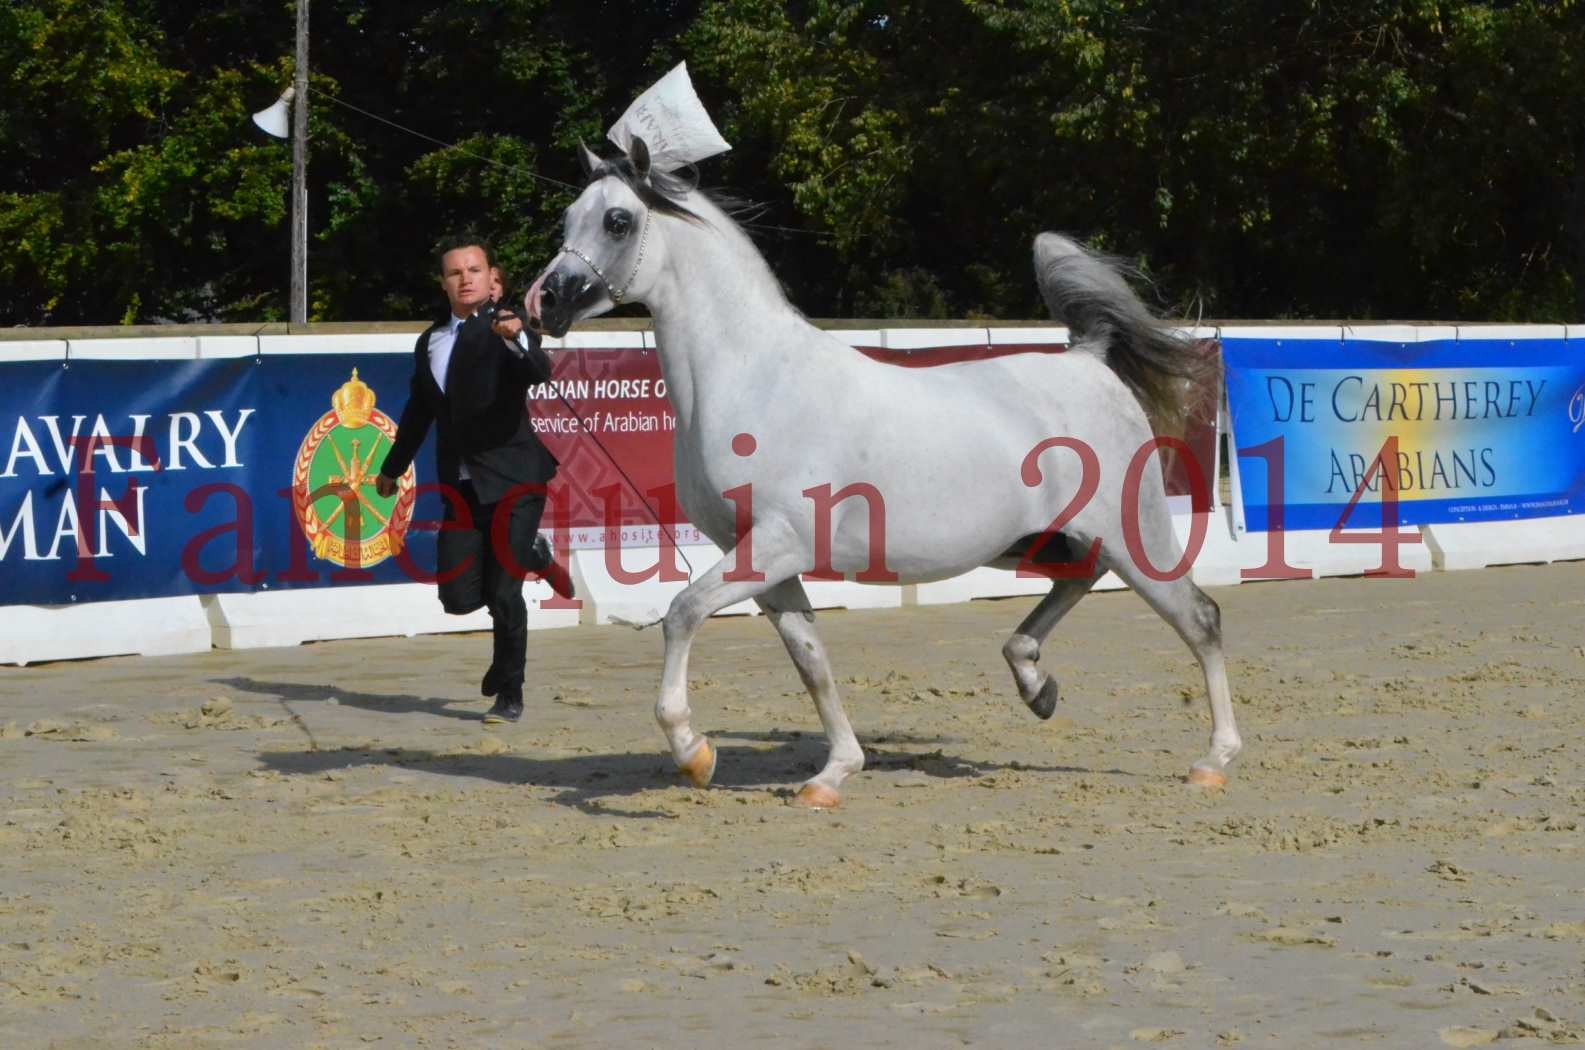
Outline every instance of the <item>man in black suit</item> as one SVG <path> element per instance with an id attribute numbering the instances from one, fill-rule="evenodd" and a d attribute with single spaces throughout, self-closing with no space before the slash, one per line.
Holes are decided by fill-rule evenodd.
<path id="1" fill-rule="evenodd" d="M 527 410 L 527 387 L 551 379 L 551 362 L 536 333 L 528 332 L 510 306 L 496 306 L 501 280 L 487 245 L 475 238 L 456 237 L 439 246 L 440 283 L 450 303 L 450 317 L 427 328 L 418 338 L 409 398 L 401 414 L 396 438 L 380 469 L 375 487 L 384 496 L 394 492 L 433 423 L 437 432 L 435 467 L 446 498 L 445 520 L 437 540 L 438 597 L 448 614 L 465 615 L 485 606 L 493 617 L 493 660 L 480 687 L 484 695 L 497 697 L 485 722 L 515 722 L 522 716 L 528 611 L 521 592 L 525 575 L 538 571 L 563 597 L 572 598 L 572 585 L 564 569 L 553 562 L 548 543 L 537 534 L 548 484 L 558 463 L 535 436 Z"/>

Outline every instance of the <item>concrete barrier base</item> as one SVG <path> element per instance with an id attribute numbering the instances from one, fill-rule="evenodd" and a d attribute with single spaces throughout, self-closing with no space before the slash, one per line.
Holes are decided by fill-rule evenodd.
<path id="1" fill-rule="evenodd" d="M 1520 563 L 1544 563 L 1585 558 L 1585 521 L 1576 516 L 1479 524 L 1446 524 L 1427 526 L 1425 532 L 1435 568 L 1447 571 Z"/>
<path id="2" fill-rule="evenodd" d="M 0 664 L 19 664 L 131 654 L 166 655 L 207 651 L 212 645 L 211 627 L 198 595 L 49 606 L 6 606 L 0 613 L 4 625 L 0 632 Z"/>
<path id="3" fill-rule="evenodd" d="M 483 609 L 465 616 L 449 616 L 441 609 L 432 584 L 408 583 L 327 589 L 312 589 L 203 596 L 204 610 L 216 647 L 237 649 L 298 645 L 309 641 L 491 630 L 490 615 Z M 542 609 L 539 604 L 553 596 L 547 584 L 531 580 L 525 587 L 530 630 L 577 625 L 577 610 Z"/>

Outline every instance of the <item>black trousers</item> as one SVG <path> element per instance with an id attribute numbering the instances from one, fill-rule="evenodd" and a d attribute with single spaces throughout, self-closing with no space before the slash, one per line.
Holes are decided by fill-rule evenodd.
<path id="1" fill-rule="evenodd" d="M 502 695 L 521 694 L 526 660 L 527 610 L 522 592 L 525 576 L 543 569 L 533 547 L 545 503 L 543 495 L 518 492 L 495 504 L 479 504 L 472 482 L 464 480 L 458 486 L 467 513 L 452 500 L 446 500 L 445 523 L 438 537 L 438 593 L 445 612 L 461 616 L 486 607 L 492 618 L 494 650 L 493 657 Z"/>

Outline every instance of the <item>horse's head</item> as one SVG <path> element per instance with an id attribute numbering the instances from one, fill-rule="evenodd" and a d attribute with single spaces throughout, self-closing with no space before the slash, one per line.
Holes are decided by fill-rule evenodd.
<path id="1" fill-rule="evenodd" d="M 565 213 L 563 248 L 531 286 L 524 302 L 531 325 L 549 334 L 562 337 L 575 321 L 601 314 L 624 302 L 644 301 L 663 265 L 664 245 L 653 229 L 655 213 L 697 218 L 677 201 L 690 188 L 680 179 L 652 171 L 646 142 L 635 136 L 629 153 L 604 161 L 584 146 L 579 153 L 590 182 Z"/>

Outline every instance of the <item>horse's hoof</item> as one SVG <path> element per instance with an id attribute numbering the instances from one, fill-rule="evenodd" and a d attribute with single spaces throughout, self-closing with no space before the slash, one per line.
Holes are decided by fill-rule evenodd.
<path id="1" fill-rule="evenodd" d="M 1204 766 L 1194 766 L 1187 777 L 1187 783 L 1194 786 L 1209 789 L 1219 789 L 1224 788 L 1227 782 L 1226 776 L 1219 771 Z"/>
<path id="2" fill-rule="evenodd" d="M 811 782 L 804 784 L 792 801 L 794 805 L 809 809 L 825 810 L 837 808 L 840 804 L 840 793 L 822 784 Z"/>
<path id="3" fill-rule="evenodd" d="M 706 738 L 701 737 L 700 742 L 689 759 L 680 765 L 680 769 L 693 786 L 700 788 L 707 787 L 711 782 L 715 771 L 717 758 L 715 750 Z"/>
<path id="4" fill-rule="evenodd" d="M 1055 711 L 1059 698 L 1059 692 L 1057 680 L 1049 675 L 1035 697 L 1028 705 L 1032 712 L 1043 720 L 1049 720 Z"/>

